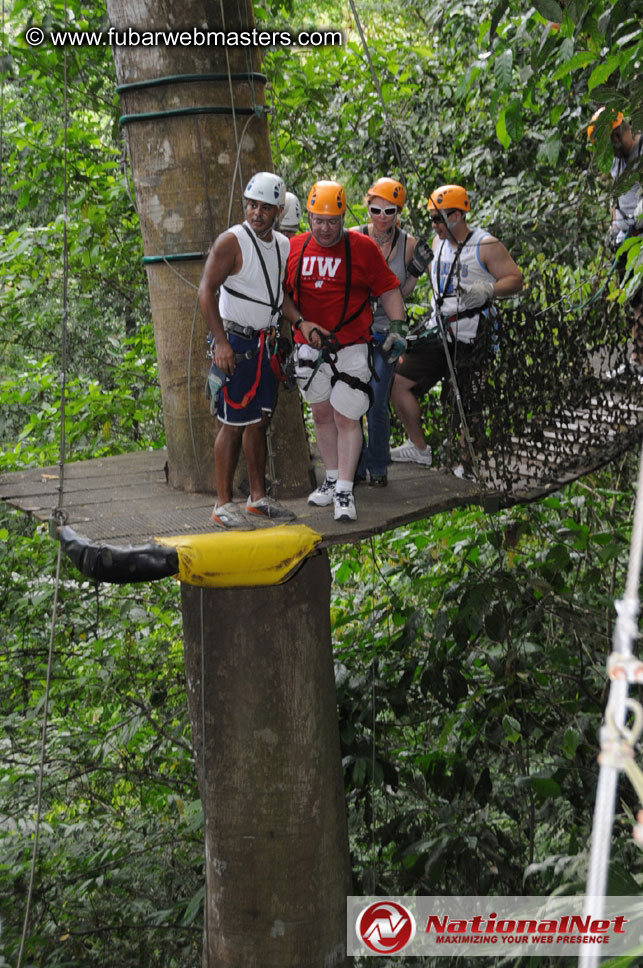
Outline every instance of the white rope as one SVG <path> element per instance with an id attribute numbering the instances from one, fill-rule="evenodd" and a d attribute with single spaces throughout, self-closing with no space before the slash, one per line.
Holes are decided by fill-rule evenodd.
<path id="1" fill-rule="evenodd" d="M 613 650 L 608 662 L 611 683 L 604 723 L 600 732 L 601 754 L 599 758 L 600 767 L 594 815 L 586 893 L 586 914 L 591 913 L 594 918 L 601 918 L 604 908 L 618 777 L 621 769 L 628 775 L 640 795 L 643 790 L 639 769 L 634 760 L 634 747 L 643 726 L 643 710 L 638 703 L 628 699 L 628 682 L 631 674 L 637 675 L 639 663 L 633 656 L 632 643 L 638 635 L 637 621 L 639 609 L 638 591 L 643 553 L 643 448 L 640 460 L 625 597 L 616 603 L 617 619 L 613 636 Z M 582 948 L 578 968 L 595 968 L 599 963 L 601 955 L 588 945 Z M 630 730 L 625 725 L 628 712 L 634 713 L 634 725 Z M 635 830 L 635 840 L 639 838 L 638 826 Z"/>
<path id="2" fill-rule="evenodd" d="M 50 687 L 52 674 L 54 635 L 56 629 L 62 547 L 59 541 L 58 549 L 54 588 L 54 598 L 50 628 L 50 635 L 46 679 L 41 742 L 39 771 L 37 791 L 36 816 L 28 890 L 20 946 L 18 954 L 17 968 L 21 968 L 28 931 L 38 852 L 40 827 L 41 823 L 43 782 L 46 753 L 46 744 L 48 723 Z"/>
<path id="3" fill-rule="evenodd" d="M 65 48 L 63 60 L 63 117 L 64 123 L 63 156 L 63 258 L 61 336 L 60 413 L 59 459 L 57 463 L 59 470 L 57 507 L 52 513 L 52 521 L 59 526 L 64 522 L 65 514 L 63 509 L 65 458 L 65 410 L 66 388 L 67 335 L 68 290 L 69 261 L 67 228 L 68 214 L 68 197 L 67 142 L 68 124 L 67 76 L 67 52 Z M 28 889 L 20 944 L 17 961 L 17 968 L 21 968 L 27 939 L 37 862 L 42 811 L 43 788 L 49 709 L 50 686 L 52 677 L 53 655 L 59 596 L 62 547 L 59 541 L 54 584 L 54 594 L 51 617 L 41 737 L 35 825 Z M 67 7 L 65 6 L 65 25 L 67 22 Z"/>
<path id="4" fill-rule="evenodd" d="M 244 189 L 242 178 L 242 174 L 239 162 L 241 147 L 243 136 L 239 139 L 237 124 L 237 120 L 235 108 L 234 93 L 231 70 L 228 48 L 226 46 L 225 51 L 229 90 L 235 140 L 237 151 L 237 161 L 233 175 L 233 179 L 231 187 L 231 193 L 230 206 L 228 214 L 228 227 L 230 227 L 232 207 L 232 198 L 234 194 L 234 178 L 238 166 L 239 172 L 239 180 L 240 192 L 243 193 Z M 222 27 L 225 32 L 226 28 L 225 13 L 223 0 L 220 0 L 220 11 Z"/>
<path id="5" fill-rule="evenodd" d="M 200 625 L 201 681 L 200 699 L 201 703 L 201 747 L 202 792 L 203 833 L 204 849 L 204 924 L 205 930 L 206 968 L 210 966 L 210 944 L 208 902 L 208 859 L 206 801 L 206 733 L 205 698 L 205 645 L 204 622 L 204 589 L 200 588 Z"/>

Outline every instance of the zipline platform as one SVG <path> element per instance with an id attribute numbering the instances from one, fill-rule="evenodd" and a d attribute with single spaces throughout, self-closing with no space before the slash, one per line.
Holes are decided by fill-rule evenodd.
<path id="1" fill-rule="evenodd" d="M 323 547 L 354 542 L 456 508 L 478 504 L 491 513 L 512 505 L 534 501 L 599 468 L 638 444 L 643 434 L 643 383 L 636 379 L 633 396 L 617 386 L 558 411 L 555 418 L 534 414 L 520 429 L 499 439 L 499 447 L 480 460 L 479 482 L 459 478 L 447 468 L 428 468 L 411 463 L 390 464 L 386 488 L 357 487 L 355 495 L 358 517 L 357 522 L 335 522 L 332 507 L 319 508 L 308 505 L 306 496 L 282 501 L 297 514 L 293 524 L 300 525 Z M 177 557 L 162 549 L 168 544 L 176 550 L 187 535 L 202 544 L 202 535 L 232 535 L 214 527 L 210 518 L 215 496 L 177 490 L 166 483 L 167 452 L 163 449 L 66 463 L 64 471 L 63 506 L 66 527 L 60 532 L 64 547 L 83 573 L 107 581 L 146 580 L 177 572 Z M 58 504 L 59 467 L 33 468 L 0 476 L 0 500 L 46 523 Z M 275 527 L 272 522 L 258 519 L 253 534 Z M 276 549 L 280 541 L 277 531 L 274 541 L 262 547 Z M 295 540 L 295 529 L 288 529 L 288 540 Z M 281 559 L 288 561 L 290 552 L 284 551 Z M 323 472 L 317 460 L 318 480 Z M 242 567 L 241 580 L 249 573 Z M 241 565 L 233 550 L 232 560 Z M 245 501 L 238 493 L 234 500 Z"/>
<path id="2" fill-rule="evenodd" d="M 217 532 L 210 519 L 215 497 L 178 490 L 167 485 L 165 476 L 166 450 L 155 450 L 66 463 L 64 470 L 64 509 L 68 516 L 66 523 L 91 542 L 103 542 L 118 546 L 138 545 L 159 537 Z M 395 464 L 390 467 L 386 489 L 361 485 L 355 490 L 358 521 L 348 523 L 334 521 L 332 507 L 318 508 L 308 505 L 306 497 L 281 501 L 297 514 L 297 524 L 304 524 L 322 535 L 322 546 L 356 542 L 375 534 L 458 507 L 481 503 L 480 489 L 474 482 L 459 479 L 451 473 L 411 464 Z M 48 521 L 58 501 L 59 468 L 55 466 L 29 469 L 0 476 L 0 500 L 42 521 Z M 272 527 L 270 522 L 259 522 L 260 527 Z M 235 494 L 235 500 L 246 500 Z"/>

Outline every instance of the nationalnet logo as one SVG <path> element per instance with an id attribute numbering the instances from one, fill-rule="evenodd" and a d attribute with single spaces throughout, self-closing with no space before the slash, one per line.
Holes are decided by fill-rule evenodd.
<path id="1" fill-rule="evenodd" d="M 503 955 L 551 955 L 576 957 L 592 952 L 602 955 L 643 955 L 643 896 L 599 898 L 573 897 L 492 897 L 464 896 L 442 897 L 417 896 L 388 898 L 349 897 L 347 908 L 348 955 L 374 956 L 389 955 L 422 956 L 426 955 L 484 957 Z"/>
<path id="2" fill-rule="evenodd" d="M 416 925 L 414 917 L 404 905 L 387 901 L 381 901 L 370 905 L 361 912 L 357 920 L 356 929 L 358 937 L 371 951 L 377 954 L 391 954 L 399 952 L 412 941 L 416 931 Z"/>

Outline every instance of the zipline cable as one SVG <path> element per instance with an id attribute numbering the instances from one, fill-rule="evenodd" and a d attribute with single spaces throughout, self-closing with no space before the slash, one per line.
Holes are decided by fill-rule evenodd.
<path id="1" fill-rule="evenodd" d="M 60 415 L 59 457 L 57 464 L 59 469 L 59 479 L 57 487 L 57 504 L 52 513 L 52 524 L 60 526 L 66 521 L 66 515 L 63 508 L 65 460 L 65 411 L 67 356 L 67 329 L 69 261 L 67 224 L 68 220 L 68 172 L 67 163 L 68 133 L 67 54 L 66 48 L 63 55 L 63 264 L 61 332 Z M 26 905 L 17 963 L 17 968 L 21 968 L 27 939 L 37 862 L 42 811 L 43 787 L 46 752 L 50 692 L 52 676 L 53 654 L 58 609 L 62 552 L 62 545 L 59 540 L 58 544 L 54 586 L 54 594 L 50 627 L 41 737 L 35 828 Z M 64 18 L 66 25 L 68 17 L 65 3 Z"/>
<path id="2" fill-rule="evenodd" d="M 203 586 L 200 590 L 200 636 L 201 658 L 201 766 L 202 774 L 203 796 L 205 800 L 206 780 L 206 732 L 205 725 L 206 721 L 205 712 L 205 643 L 204 620 L 204 590 Z M 208 872 L 208 866 L 207 862 L 204 866 L 204 922 L 205 946 L 207 954 L 205 968 L 209 968 L 210 962 L 210 947 L 207 882 Z M 203 807 L 203 824 L 204 858 L 208 858 L 207 829 L 206 811 Z"/>
<path id="3" fill-rule="evenodd" d="M 380 101 L 389 133 L 390 142 L 397 161 L 403 183 L 406 188 L 406 180 L 394 126 L 384 98 L 383 93 L 366 40 L 354 0 L 348 0 L 369 66 L 374 85 Z M 408 211 L 414 230 L 419 237 L 423 234 L 419 225 L 416 221 L 413 209 L 409 206 Z"/>
<path id="4" fill-rule="evenodd" d="M 237 161 L 240 157 L 241 143 L 238 135 L 234 97 L 234 92 L 232 80 L 232 75 L 228 50 L 226 45 L 225 50 L 226 64 L 228 76 L 228 81 L 230 97 L 230 102 L 233 120 L 233 127 L 237 152 Z M 226 27 L 225 18 L 225 14 L 223 0 L 220 0 L 220 8 L 222 28 L 225 32 Z M 242 173 L 239 166 L 239 182 L 240 192 L 243 193 L 244 187 L 242 180 Z M 229 219 L 231 214 L 230 208 Z"/>

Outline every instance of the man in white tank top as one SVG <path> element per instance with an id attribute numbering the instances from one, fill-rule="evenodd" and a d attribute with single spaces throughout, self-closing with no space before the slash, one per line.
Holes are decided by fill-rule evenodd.
<path id="1" fill-rule="evenodd" d="M 433 293 L 433 311 L 417 348 L 408 350 L 397 365 L 391 392 L 391 402 L 407 433 L 406 443 L 390 451 L 393 462 L 413 462 L 429 466 L 433 456 L 424 437 L 419 399 L 434 385 L 449 376 L 448 362 L 438 330 L 437 312 L 441 315 L 448 336 L 449 348 L 459 385 L 464 397 L 468 388 L 461 385 L 464 380 L 472 382 L 472 362 L 480 320 L 490 310 L 494 298 L 512 295 L 522 288 L 522 273 L 503 244 L 482 229 L 470 229 L 466 220 L 470 205 L 469 193 L 460 185 L 445 185 L 433 191 L 428 205 L 435 232 L 431 277 Z"/>
<path id="2" fill-rule="evenodd" d="M 215 469 L 218 499 L 211 516 L 215 526 L 224 529 L 253 530 L 252 518 L 267 518 L 281 523 L 292 520 L 296 515 L 265 494 L 266 429 L 276 401 L 276 379 L 269 364 L 268 331 L 277 321 L 283 301 L 283 281 L 289 250 L 289 240 L 275 230 L 285 199 L 285 186 L 281 178 L 272 173 L 260 172 L 253 176 L 244 193 L 246 221 L 219 235 L 208 255 L 199 289 L 200 308 L 214 337 L 214 363 L 225 382 L 218 393 L 217 414 L 221 427 L 215 441 Z M 232 500 L 233 477 L 242 446 L 246 461 L 250 491 L 244 512 Z"/>

